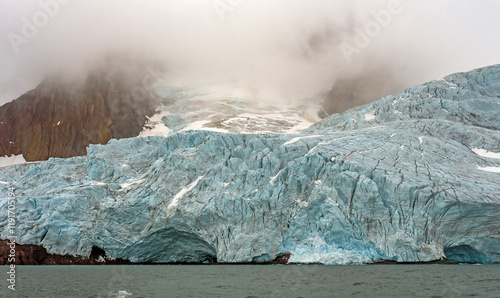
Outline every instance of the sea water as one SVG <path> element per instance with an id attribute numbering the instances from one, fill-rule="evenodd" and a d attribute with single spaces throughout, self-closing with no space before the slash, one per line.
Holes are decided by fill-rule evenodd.
<path id="1" fill-rule="evenodd" d="M 500 297 L 500 265 L 376 265 L 352 266 L 288 265 L 151 265 L 83 266 L 16 266 L 16 291 L 7 288 L 7 283 L 3 277 L 1 293 L 9 297 L 120 297 L 126 298 L 145 297 L 457 297 L 466 296 L 489 297 Z M 7 266 L 2 266 L 3 270 L 7 272 Z"/>

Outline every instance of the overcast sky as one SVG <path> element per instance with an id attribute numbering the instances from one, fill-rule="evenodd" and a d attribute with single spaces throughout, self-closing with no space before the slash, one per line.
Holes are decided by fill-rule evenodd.
<path id="1" fill-rule="evenodd" d="M 7 102 L 32 89 L 48 74 L 61 71 L 82 72 L 105 53 L 116 51 L 140 53 L 159 59 L 166 64 L 169 75 L 189 85 L 205 80 L 238 80 L 246 82 L 251 86 L 304 97 L 330 87 L 337 78 L 361 72 L 374 67 L 387 68 L 405 78 L 409 84 L 420 83 L 452 73 L 500 63 L 500 17 L 500 1 L 492 0 L 400 0 L 375 0 L 342 1 L 338 0 L 182 0 L 177 1 L 77 0 L 0 0 L 0 104 Z"/>

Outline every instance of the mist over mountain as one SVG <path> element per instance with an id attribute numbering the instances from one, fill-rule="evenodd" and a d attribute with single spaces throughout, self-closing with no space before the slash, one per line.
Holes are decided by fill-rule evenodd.
<path id="1" fill-rule="evenodd" d="M 89 71 L 85 77 L 77 77 L 57 75 L 48 77 L 34 89 L 24 94 L 17 99 L 0 107 L 0 156 L 22 155 L 26 161 L 46 160 L 51 157 L 60 157 L 64 158 L 86 154 L 86 149 L 89 144 L 105 144 L 112 138 L 117 139 L 136 136 L 141 132 L 148 115 L 153 115 L 159 103 L 158 98 L 150 89 L 156 80 L 154 71 L 160 71 L 160 65 L 155 69 L 149 68 L 149 64 L 154 65 L 154 62 L 143 60 L 120 53 L 115 53 L 103 57 L 99 66 Z"/>
<path id="2" fill-rule="evenodd" d="M 495 30 L 500 23 L 493 13 L 500 8 L 497 1 L 484 1 L 479 5 L 473 1 L 389 1 L 248 1 L 203 0 L 173 1 L 72 1 L 52 0 L 18 3 L 2 0 L 0 4 L 0 36 L 4 37 L 0 47 L 0 103 L 8 102 L 35 87 L 49 75 L 63 73 L 65 77 L 85 78 L 87 73 L 102 61 L 106 53 L 125 52 L 132 56 L 147 57 L 162 63 L 168 76 L 187 85 L 203 84 L 209 81 L 237 81 L 262 96 L 282 97 L 286 101 L 299 101 L 332 89 L 336 82 L 364 80 L 366 73 L 375 73 L 384 80 L 387 87 L 375 92 L 376 96 L 399 92 L 402 87 L 441 77 L 449 73 L 497 63 L 499 56 L 497 49 L 500 42 Z M 361 102 L 378 99 L 374 96 Z"/>

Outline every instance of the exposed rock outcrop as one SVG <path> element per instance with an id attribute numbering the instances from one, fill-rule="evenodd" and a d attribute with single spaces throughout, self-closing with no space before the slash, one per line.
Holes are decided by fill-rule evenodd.
<path id="1" fill-rule="evenodd" d="M 121 259 L 110 259 L 105 257 L 105 255 L 101 255 L 97 256 L 92 254 L 88 257 L 66 255 L 62 255 L 47 253 L 46 249 L 38 245 L 21 245 L 17 244 L 13 246 L 14 252 L 14 258 L 15 262 L 9 262 L 10 249 L 12 245 L 7 245 L 11 242 L 8 240 L 0 240 L 0 265 L 8 265 L 12 264 L 19 265 L 80 265 L 103 264 L 132 264 L 129 261 Z"/>
<path id="2" fill-rule="evenodd" d="M 145 72 L 140 75 L 135 74 L 135 79 L 123 79 L 128 75 L 117 71 L 110 72 L 100 71 L 93 71 L 83 83 L 61 83 L 56 79 L 48 79 L 41 83 L 37 88 L 26 93 L 17 99 L 0 107 L 0 156 L 23 154 L 26 161 L 35 161 L 46 160 L 51 157 L 68 157 L 85 155 L 87 145 L 92 144 L 105 144 L 112 138 L 117 139 L 136 136 L 140 133 L 148 115 L 153 115 L 157 104 L 156 96 L 148 91 L 148 81 L 143 78 L 149 74 Z"/>

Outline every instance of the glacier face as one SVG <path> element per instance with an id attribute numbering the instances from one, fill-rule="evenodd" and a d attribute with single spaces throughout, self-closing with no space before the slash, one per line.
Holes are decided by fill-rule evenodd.
<path id="1" fill-rule="evenodd" d="M 152 137 L 112 140 L 106 145 L 90 145 L 87 156 L 31 163 L 2 168 L 0 172 L 1 188 L 15 187 L 18 217 L 16 229 L 19 243 L 43 245 L 51 253 L 88 256 L 93 246 L 101 247 L 109 257 L 128 259 L 134 262 L 209 262 L 216 259 L 220 262 L 267 262 L 290 252 L 290 263 L 356 264 L 384 260 L 404 262 L 429 261 L 444 258 L 459 262 L 500 263 L 500 172 L 484 170 L 500 168 L 500 161 L 495 153 L 500 153 L 500 66 L 492 66 L 410 88 L 402 93 L 321 121 L 298 135 L 253 135 L 199 131 L 188 131 L 171 134 L 167 137 Z M 8 238 L 5 211 L 0 216 L 0 238 Z M 6 191 L 2 191 L 0 210 L 7 210 Z"/>

